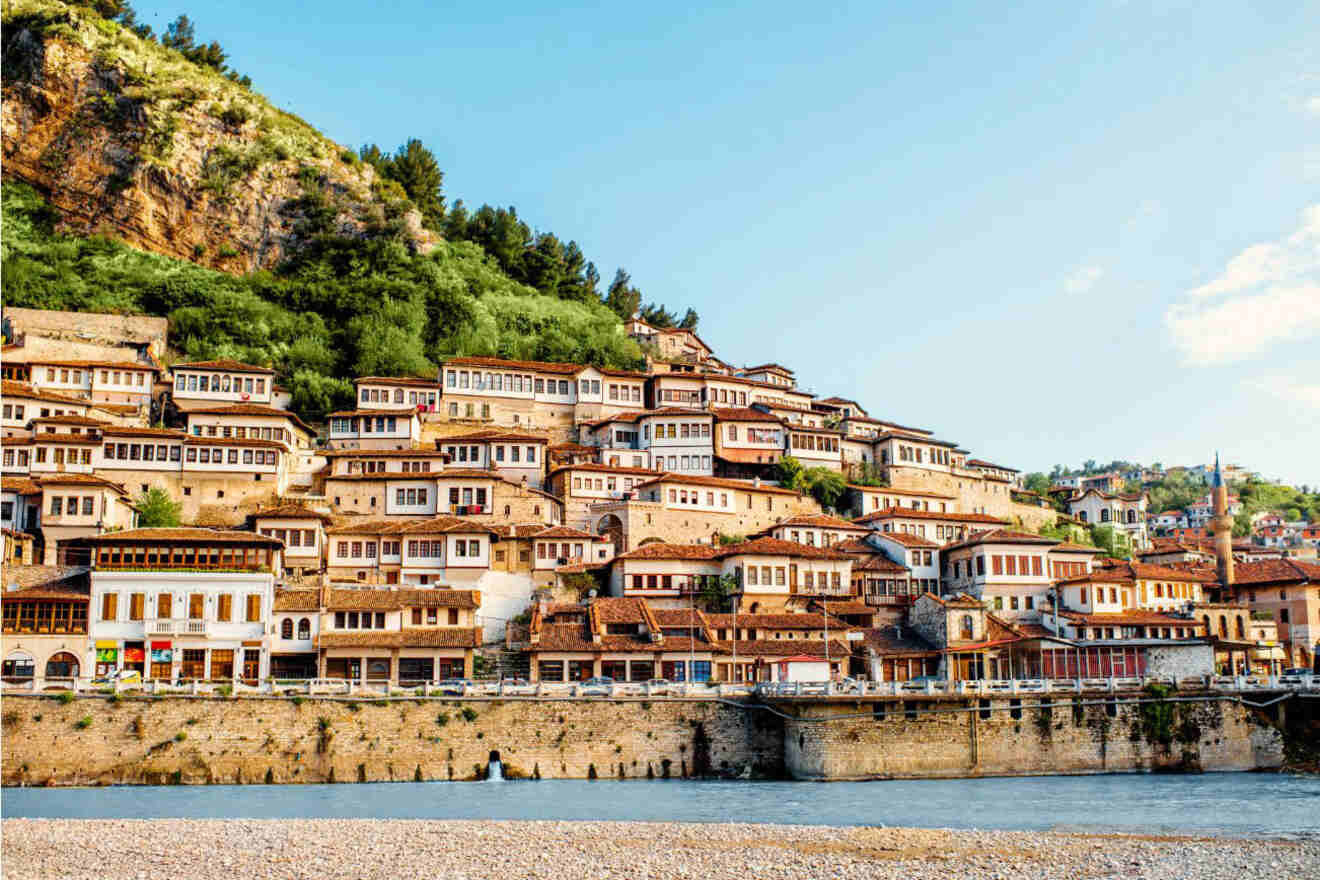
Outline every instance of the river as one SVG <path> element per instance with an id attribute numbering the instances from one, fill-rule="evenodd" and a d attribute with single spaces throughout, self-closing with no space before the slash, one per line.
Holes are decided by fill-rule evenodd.
<path id="1" fill-rule="evenodd" d="M 0 794 L 3 817 L 96 818 L 324 818 L 673 821 L 896 826 L 967 829 L 1058 830 L 1320 837 L 1320 778 L 1270 774 L 1224 773 L 1197 775 L 1126 775 L 820 783 L 728 781 L 589 781 L 583 780 L 287 785 L 66 788 L 6 788 Z"/>

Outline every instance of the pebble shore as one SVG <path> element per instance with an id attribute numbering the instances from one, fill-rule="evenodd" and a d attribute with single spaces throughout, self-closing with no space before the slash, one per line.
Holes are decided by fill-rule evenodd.
<path id="1" fill-rule="evenodd" d="M 7 880 L 120 879 L 350 878 L 365 880 L 408 878 L 582 880 L 589 878 L 677 880 L 849 878 L 969 878 L 1059 878 L 1139 878 L 1191 880 L 1266 878 L 1281 880 L 1320 878 L 1320 840 L 1238 839 L 1028 832 L 954 831 L 925 829 L 722 824 L 380 820 L 86 820 L 5 819 L 0 871 Z"/>

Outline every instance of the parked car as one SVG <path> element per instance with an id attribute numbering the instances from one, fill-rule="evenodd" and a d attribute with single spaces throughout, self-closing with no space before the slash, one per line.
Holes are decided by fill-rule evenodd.
<path id="1" fill-rule="evenodd" d="M 471 680 L 461 679 L 449 679 L 438 682 L 437 689 L 442 695 L 451 696 L 463 696 L 467 694 L 472 685 Z"/>
<path id="2" fill-rule="evenodd" d="M 1283 670 L 1281 674 L 1284 676 L 1307 676 L 1315 674 L 1310 668 L 1302 667 L 1296 667 Z"/>
<path id="3" fill-rule="evenodd" d="M 502 695 L 534 695 L 536 692 L 536 686 L 525 679 L 519 678 L 505 678 L 499 682 L 499 693 Z"/>
<path id="4" fill-rule="evenodd" d="M 645 682 L 647 694 L 662 695 L 667 693 L 671 683 L 665 679 L 650 679 Z"/>
<path id="5" fill-rule="evenodd" d="M 594 677 L 576 685 L 574 693 L 578 696 L 590 696 L 594 695 L 609 696 L 612 692 L 614 684 L 614 679 L 609 677 Z"/>

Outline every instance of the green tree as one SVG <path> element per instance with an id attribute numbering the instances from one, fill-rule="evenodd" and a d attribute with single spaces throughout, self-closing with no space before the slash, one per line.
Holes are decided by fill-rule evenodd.
<path id="1" fill-rule="evenodd" d="M 842 474 L 825 467 L 812 467 L 802 473 L 802 483 L 823 509 L 834 510 L 846 490 L 846 482 Z"/>
<path id="2" fill-rule="evenodd" d="M 784 455 L 776 463 L 773 472 L 776 480 L 781 487 L 792 490 L 801 490 L 804 486 L 804 468 L 798 459 L 789 455 Z"/>
<path id="3" fill-rule="evenodd" d="M 705 610 L 712 613 L 725 613 L 731 609 L 731 599 L 737 589 L 738 585 L 736 576 L 731 572 L 717 576 L 707 576 L 703 581 L 700 595 L 702 604 Z"/>
<path id="4" fill-rule="evenodd" d="M 150 488 L 139 495 L 135 500 L 134 505 L 138 512 L 138 528 L 175 527 L 180 526 L 181 503 L 174 501 L 169 494 L 159 488 Z"/>
<path id="5" fill-rule="evenodd" d="M 1108 524 L 1104 525 L 1092 525 L 1091 530 L 1091 543 L 1095 546 L 1101 548 L 1107 556 L 1118 558 L 1131 558 L 1131 543 L 1126 533 Z"/>
<path id="6" fill-rule="evenodd" d="M 194 47 L 195 31 L 193 23 L 186 14 L 181 14 L 168 25 L 160 40 L 161 44 L 167 48 L 174 49 L 185 54 Z"/>
<path id="7" fill-rule="evenodd" d="M 641 292 L 631 285 L 631 279 L 629 274 L 624 268 L 617 268 L 616 274 L 607 291 L 604 304 L 623 320 L 628 320 L 639 311 L 641 299 Z"/>
<path id="8" fill-rule="evenodd" d="M 397 150 L 388 166 L 387 175 L 398 182 L 421 213 L 427 226 L 437 230 L 441 229 L 444 218 L 443 174 L 433 153 L 416 138 L 411 138 Z"/>
<path id="9" fill-rule="evenodd" d="M 650 303 L 641 308 L 640 316 L 647 323 L 658 328 L 675 328 L 677 321 L 676 315 L 663 306 L 654 303 Z"/>
<path id="10" fill-rule="evenodd" d="M 1026 490 L 1034 492 L 1046 497 L 1052 484 L 1050 480 L 1045 474 L 1038 472 L 1034 472 L 1026 475 L 1024 479 L 1023 485 Z"/>
<path id="11" fill-rule="evenodd" d="M 696 330 L 699 319 L 697 312 L 693 308 L 688 308 L 678 325 L 680 329 Z"/>

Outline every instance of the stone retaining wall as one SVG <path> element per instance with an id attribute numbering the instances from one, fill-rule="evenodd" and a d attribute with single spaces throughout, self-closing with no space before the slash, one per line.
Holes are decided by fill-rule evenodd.
<path id="1" fill-rule="evenodd" d="M 148 699 L 89 697 L 66 703 L 47 697 L 3 697 L 3 784 L 117 784 L 401 781 L 479 778 L 497 751 L 507 777 L 578 778 L 646 778 L 711 772 L 782 777 L 782 726 L 774 716 L 704 700 L 448 700 L 210 699 L 175 697 Z"/>
<path id="2" fill-rule="evenodd" d="M 1219 700 L 1133 704 L 1086 696 L 1083 705 L 1062 697 L 1043 707 L 1039 699 L 920 698 L 908 701 L 845 698 L 742 706 L 710 700 L 434 699 L 376 701 L 323 699 L 79 698 L 66 703 L 54 698 L 13 695 L 0 700 L 3 722 L 3 783 L 32 785 L 398 781 L 480 779 L 495 752 L 509 777 L 570 778 L 638 778 L 713 774 L 824 780 L 1175 771 L 1276 769 L 1284 762 L 1279 731 L 1241 705 Z"/>
<path id="3" fill-rule="evenodd" d="M 1070 774 L 1142 771 L 1211 771 L 1275 769 L 1282 765 L 1284 747 L 1279 732 L 1239 704 L 1219 700 L 1134 704 L 1123 701 L 1147 698 L 1136 692 L 1109 701 L 1098 695 L 1073 698 L 967 699 L 836 701 L 784 706 L 803 720 L 785 721 L 784 759 L 787 772 L 796 779 L 855 779 Z M 830 722 L 806 719 L 837 718 Z"/>

